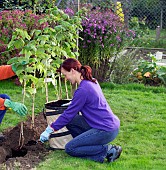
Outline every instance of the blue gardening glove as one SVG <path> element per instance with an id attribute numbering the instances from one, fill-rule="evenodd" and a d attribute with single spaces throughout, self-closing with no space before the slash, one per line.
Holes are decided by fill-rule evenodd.
<path id="1" fill-rule="evenodd" d="M 54 130 L 49 124 L 46 129 L 40 136 L 40 141 L 43 143 L 49 139 L 49 137 L 51 134 L 52 132 L 53 134 Z"/>
<path id="2" fill-rule="evenodd" d="M 5 107 L 10 108 L 14 111 L 21 116 L 25 116 L 27 113 L 27 109 L 25 105 L 21 103 L 15 102 L 10 101 L 12 100 L 6 99 L 5 100 L 4 105 Z"/>

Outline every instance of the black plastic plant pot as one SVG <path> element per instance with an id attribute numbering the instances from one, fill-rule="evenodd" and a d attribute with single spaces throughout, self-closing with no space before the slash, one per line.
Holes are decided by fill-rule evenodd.
<path id="1" fill-rule="evenodd" d="M 64 110 L 67 109 L 68 106 L 63 106 L 61 105 L 66 104 L 70 102 L 72 100 L 68 99 L 66 99 L 62 100 L 52 101 L 45 104 L 45 109 L 49 109 L 54 110 L 54 114 L 57 110 L 58 113 L 63 113 Z M 47 113 L 46 111 L 46 115 L 47 117 Z"/>

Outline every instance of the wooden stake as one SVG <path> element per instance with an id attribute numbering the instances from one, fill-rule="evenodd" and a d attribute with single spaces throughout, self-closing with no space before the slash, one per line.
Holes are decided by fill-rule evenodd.
<path id="1" fill-rule="evenodd" d="M 65 78 L 65 85 L 66 95 L 67 99 L 69 99 L 68 90 L 66 80 Z"/>
<path id="2" fill-rule="evenodd" d="M 19 145 L 19 149 L 21 149 L 24 144 L 24 139 L 25 141 L 23 133 L 23 122 L 21 122 L 20 128 L 20 132 Z"/>
<path id="3" fill-rule="evenodd" d="M 61 77 L 59 75 L 58 79 L 59 77 L 59 99 L 62 99 L 62 90 L 61 81 Z"/>

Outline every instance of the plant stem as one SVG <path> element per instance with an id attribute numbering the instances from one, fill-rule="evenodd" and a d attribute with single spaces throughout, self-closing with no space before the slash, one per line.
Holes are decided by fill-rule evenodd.
<path id="1" fill-rule="evenodd" d="M 59 99 L 62 99 L 62 90 L 61 81 L 61 77 L 59 75 L 58 79 L 59 77 Z"/>
<path id="2" fill-rule="evenodd" d="M 35 116 L 34 112 L 35 100 L 35 92 L 34 93 L 32 96 L 32 117 L 31 128 L 34 128 L 34 122 Z M 34 92 L 35 90 L 35 88 L 34 86 Z"/>
<path id="3" fill-rule="evenodd" d="M 24 140 L 23 129 L 23 122 L 21 122 L 20 128 L 20 132 L 19 145 L 20 150 L 24 144 Z M 23 105 L 25 101 L 25 99 L 26 89 L 25 91 L 26 87 L 26 81 L 24 78 L 23 85 Z"/>
<path id="4" fill-rule="evenodd" d="M 20 127 L 20 132 L 19 145 L 19 149 L 21 149 L 24 144 L 24 140 L 23 129 L 23 122 L 21 122 Z"/>
<path id="5" fill-rule="evenodd" d="M 46 102 L 48 102 L 48 85 L 46 81 L 45 85 L 46 95 Z"/>
<path id="6" fill-rule="evenodd" d="M 34 83 L 32 83 L 31 86 L 32 89 L 33 87 L 32 100 L 32 115 L 31 128 L 34 128 L 34 124 L 35 112 L 34 114 L 35 101 L 36 87 Z M 35 76 L 35 73 L 34 74 Z"/>
<path id="7" fill-rule="evenodd" d="M 66 95 L 67 99 L 69 99 L 68 90 L 66 80 L 65 78 L 65 85 Z"/>

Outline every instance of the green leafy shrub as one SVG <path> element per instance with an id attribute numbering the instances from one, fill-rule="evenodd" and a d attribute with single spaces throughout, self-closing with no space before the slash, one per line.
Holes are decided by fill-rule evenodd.
<path id="1" fill-rule="evenodd" d="M 144 19 L 140 21 L 138 18 L 139 17 L 132 17 L 129 23 L 130 29 L 134 30 L 135 32 L 135 36 L 132 46 L 137 47 L 155 48 L 165 48 L 166 44 L 166 40 L 163 38 L 161 37 L 164 37 L 166 31 L 163 28 L 161 31 L 160 39 L 156 40 L 156 30 L 150 30 L 147 26 L 145 20 L 146 19 Z"/>
<path id="2" fill-rule="evenodd" d="M 49 77 L 52 83 L 55 88 L 55 92 L 57 96 L 57 99 L 62 98 L 62 93 L 60 79 L 59 74 L 56 74 L 56 69 L 59 68 L 64 56 L 69 57 L 75 57 L 79 54 L 73 50 L 77 49 L 77 45 L 76 40 L 78 37 L 77 31 L 81 29 L 81 19 L 77 16 L 72 16 L 71 18 L 61 10 L 56 7 L 52 9 L 49 9 L 47 14 L 38 22 L 41 24 L 48 23 L 48 26 L 41 30 L 37 29 L 32 29 L 29 34 L 26 30 L 16 28 L 12 35 L 12 38 L 8 45 L 8 49 L 14 50 L 15 48 L 19 50 L 20 57 L 15 57 L 9 60 L 7 64 L 13 64 L 16 68 L 16 73 L 19 78 L 19 80 L 23 87 L 23 102 L 24 104 L 25 97 L 31 95 L 32 101 L 32 127 L 34 127 L 34 109 L 36 93 L 42 88 L 42 92 L 46 91 L 46 101 L 48 102 L 48 87 L 47 81 Z M 57 83 L 59 79 L 59 89 Z M 36 73 L 40 74 L 39 78 Z M 25 65 L 21 63 L 27 63 Z"/>
<path id="3" fill-rule="evenodd" d="M 114 68 L 111 74 L 110 75 L 110 81 L 117 84 L 124 84 L 129 83 L 130 79 L 130 74 L 132 71 L 136 66 L 137 61 L 135 53 L 137 52 L 137 50 L 133 50 L 132 52 L 125 50 L 123 51 L 117 55 L 114 63 L 112 64 L 114 64 Z"/>
<path id="4" fill-rule="evenodd" d="M 149 34 L 149 30 L 147 26 L 146 25 L 145 20 L 139 21 L 140 20 L 136 17 L 132 17 L 129 23 L 130 30 L 131 29 L 135 31 L 135 36 L 136 34 L 135 38 L 139 38 L 147 34 Z"/>
<path id="5" fill-rule="evenodd" d="M 138 65 L 138 68 L 136 69 L 132 72 L 130 80 L 134 82 L 137 82 L 142 83 L 146 85 L 157 86 L 162 85 L 166 85 L 166 67 L 162 66 L 158 66 L 156 62 L 157 62 L 155 56 L 150 54 L 149 56 L 150 60 L 141 60 Z"/>
<path id="6" fill-rule="evenodd" d="M 16 0 L 3 0 L 1 3 L 1 9 L 4 10 L 13 10 L 17 9 L 24 10 L 29 9 L 33 11 L 33 13 L 37 14 L 41 14 L 46 12 L 46 8 L 47 9 L 55 7 L 55 0 L 18 0 L 20 1 Z"/>
<path id="7" fill-rule="evenodd" d="M 41 74 L 43 79 L 49 77 L 53 76 L 54 78 L 55 71 L 59 66 L 64 56 L 69 57 L 75 57 L 79 54 L 73 50 L 77 48 L 76 40 L 78 37 L 77 31 L 81 29 L 81 20 L 78 16 L 74 16 L 70 17 L 61 10 L 55 7 L 55 8 L 48 10 L 47 14 L 43 18 L 38 21 L 39 25 L 48 24 L 42 29 L 31 29 L 30 31 L 18 28 L 13 32 L 11 40 L 8 45 L 8 49 L 11 50 L 18 49 L 20 57 L 16 57 L 9 60 L 8 64 L 15 64 L 17 69 L 16 73 L 19 77 L 21 82 L 25 79 L 29 81 L 31 79 L 34 84 L 40 83 L 42 82 L 38 82 L 38 78 L 36 75 L 37 70 Z M 26 67 L 22 66 L 21 62 L 25 62 L 28 64 Z"/>
<path id="8" fill-rule="evenodd" d="M 10 41 L 12 37 L 12 35 L 16 28 L 22 29 L 27 31 L 29 34 L 31 30 L 36 29 L 41 30 L 45 28 L 48 25 L 47 22 L 41 24 L 38 22 L 42 17 L 43 19 L 44 15 L 39 15 L 33 14 L 31 10 L 24 10 L 26 11 L 18 10 L 5 10 L 0 12 L 0 56 L 1 54 L 0 63 L 1 65 L 6 63 L 9 59 L 15 56 L 18 56 L 19 50 L 16 48 L 12 50 L 8 51 L 7 46 Z"/>

